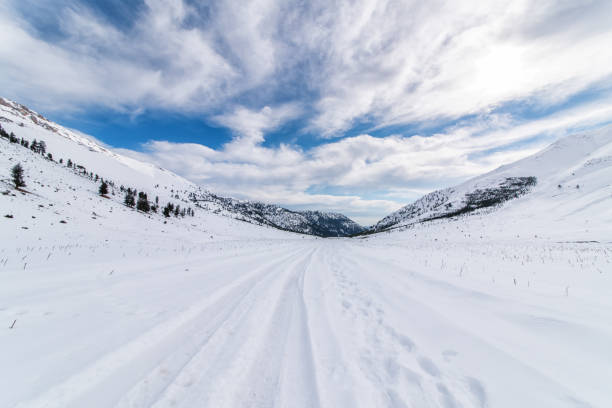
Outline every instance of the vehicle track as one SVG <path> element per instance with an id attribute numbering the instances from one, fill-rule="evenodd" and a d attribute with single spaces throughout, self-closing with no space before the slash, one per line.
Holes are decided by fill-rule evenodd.
<path id="1" fill-rule="evenodd" d="M 189 356 L 189 348 L 193 348 L 193 341 L 189 338 L 208 340 L 206 333 L 214 333 L 237 307 L 245 300 L 255 287 L 266 282 L 274 274 L 276 266 L 294 258 L 301 248 L 296 248 L 283 257 L 264 264 L 245 274 L 239 278 L 216 290 L 212 296 L 193 304 L 186 310 L 159 324 L 126 344 L 91 363 L 90 365 L 44 393 L 34 400 L 22 403 L 17 407 L 48 407 L 93 406 L 106 406 L 107 402 L 114 404 L 118 401 L 88 401 L 88 393 L 97 391 L 101 388 L 107 387 L 115 393 L 120 385 L 114 378 L 122 377 L 121 384 L 127 379 L 143 371 L 138 360 L 149 361 L 152 356 L 163 356 L 168 352 L 177 356 L 182 352 L 184 356 Z M 172 350 L 176 348 L 181 350 L 175 354 Z"/>

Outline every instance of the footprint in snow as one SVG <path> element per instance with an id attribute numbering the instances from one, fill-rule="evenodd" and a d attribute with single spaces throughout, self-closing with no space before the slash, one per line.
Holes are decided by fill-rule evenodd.
<path id="1" fill-rule="evenodd" d="M 419 360 L 418 361 L 419 365 L 425 372 L 434 377 L 439 377 L 440 373 L 439 369 L 438 368 L 432 360 L 427 357 L 423 356 L 422 356 L 417 359 Z"/>
<path id="2" fill-rule="evenodd" d="M 469 388 L 475 399 L 478 401 L 479 407 L 483 408 L 488 406 L 487 401 L 487 395 L 484 387 L 482 383 L 478 380 L 474 378 L 468 377 L 467 380 Z"/>

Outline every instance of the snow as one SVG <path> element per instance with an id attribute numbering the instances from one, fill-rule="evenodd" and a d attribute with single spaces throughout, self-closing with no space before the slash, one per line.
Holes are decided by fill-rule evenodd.
<path id="1" fill-rule="evenodd" d="M 610 132 L 596 136 L 568 138 L 532 159 L 499 170 L 494 176 L 537 176 L 536 189 L 494 211 L 481 211 L 469 216 L 408 225 L 393 231 L 356 238 L 315 238 L 248 223 L 197 207 L 195 217 L 176 218 L 138 212 L 121 205 L 121 194 L 99 197 L 96 182 L 13 143 L 0 139 L 0 190 L 9 192 L 0 196 L 0 375 L 2 407 L 494 407 L 609 407 L 612 402 L 612 258 Z M 55 158 L 69 158 L 106 177 L 159 196 L 163 205 L 178 190 L 182 207 L 192 184 L 171 173 L 136 161 L 125 161 L 110 150 L 90 152 L 90 145 L 30 125 L 19 127 L 16 117 L 2 126 L 25 138 L 43 137 Z M 26 193 L 13 189 L 8 182 L 10 167 L 19 161 L 26 171 Z M 556 151 L 553 172 L 547 156 Z"/>

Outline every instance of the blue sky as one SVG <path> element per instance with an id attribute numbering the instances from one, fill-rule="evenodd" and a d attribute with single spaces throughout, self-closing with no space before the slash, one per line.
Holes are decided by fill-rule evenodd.
<path id="1" fill-rule="evenodd" d="M 92 135 L 125 154 L 159 164 L 218 193 L 282 204 L 289 207 L 340 211 L 367 225 L 432 189 L 451 185 L 532 153 L 565 134 L 611 123 L 612 111 L 612 3 L 608 1 L 476 1 L 470 2 L 366 0 L 340 1 L 242 1 L 148 0 L 138 1 L 8 0 L 0 3 L 0 94 L 37 110 L 57 122 Z"/>

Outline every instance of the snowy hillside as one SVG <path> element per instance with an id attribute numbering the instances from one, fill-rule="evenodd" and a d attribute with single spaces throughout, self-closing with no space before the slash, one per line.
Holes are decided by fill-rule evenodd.
<path id="1" fill-rule="evenodd" d="M 150 182 L 149 201 L 154 207 L 155 196 L 159 197 L 159 205 L 156 211 L 142 212 L 124 204 L 124 195 L 118 183 L 109 178 L 104 178 L 109 184 L 109 192 L 104 197 L 98 193 L 102 178 L 96 182 L 94 175 L 80 168 L 76 160 L 72 167 L 66 167 L 67 158 L 62 164 L 17 143 L 11 143 L 0 137 L 0 208 L 3 232 L 7 238 L 19 231 L 31 236 L 43 237 L 61 242 L 63 237 L 82 237 L 88 234 L 104 236 L 104 242 L 121 237 L 124 231 L 141 231 L 145 240 L 152 234 L 175 234 L 187 237 L 195 231 L 207 235 L 210 239 L 223 237 L 228 238 L 251 234 L 262 237 L 274 237 L 286 235 L 276 229 L 260 227 L 202 210 L 178 195 L 177 185 L 183 185 L 184 181 L 170 173 L 167 180 L 177 184 L 157 186 Z M 14 190 L 10 170 L 18 162 L 24 169 L 25 187 Z M 193 216 L 181 216 L 182 211 L 165 218 L 162 209 L 167 202 L 180 208 L 193 210 Z M 147 175 L 142 175 L 137 170 L 127 175 L 127 179 L 146 185 Z M 55 144 L 48 143 L 48 149 Z M 71 157 L 79 157 L 78 153 Z"/>
<path id="2" fill-rule="evenodd" d="M 374 226 L 373 231 L 381 231 L 430 220 L 470 213 L 486 208 L 492 211 L 505 210 L 510 212 L 509 216 L 518 212 L 525 218 L 541 217 L 547 220 L 582 221 L 583 217 L 597 215 L 604 222 L 612 222 L 612 208 L 609 202 L 612 191 L 612 126 L 597 131 L 565 137 L 535 155 L 497 169 L 491 172 L 468 181 L 456 187 L 435 191 L 385 217 Z"/>
<path id="3" fill-rule="evenodd" d="M 122 185 L 144 191 L 164 199 L 164 201 L 178 200 L 182 202 L 183 206 L 199 204 L 202 208 L 220 215 L 256 224 L 269 226 L 284 230 L 320 236 L 346 236 L 363 231 L 362 227 L 341 214 L 330 213 L 293 211 L 274 205 L 248 201 L 242 201 L 218 196 L 165 169 L 115 153 L 90 137 L 52 122 L 41 115 L 18 103 L 0 97 L 0 125 L 8 132 L 13 132 L 19 140 L 23 139 L 30 142 L 36 139 L 46 142 L 46 151 L 53 153 L 56 163 L 61 157 L 66 165 L 68 158 L 78 166 L 82 166 L 81 172 L 94 173 L 105 179 L 114 181 L 117 187 Z"/>
<path id="4" fill-rule="evenodd" d="M 49 121 L 39 114 L 17 103 L 0 98 L 0 125 L 9 132 L 13 132 L 18 138 L 30 141 L 36 139 L 45 141 L 47 145 L 47 150 L 63 157 L 65 161 L 70 158 L 74 161 L 100 173 L 109 179 L 117 180 L 126 185 L 138 186 L 143 189 L 150 190 L 159 184 L 164 190 L 173 189 L 183 190 L 195 187 L 192 183 L 168 171 L 148 163 L 144 163 L 115 153 L 104 147 L 90 137 L 68 129 Z"/>

